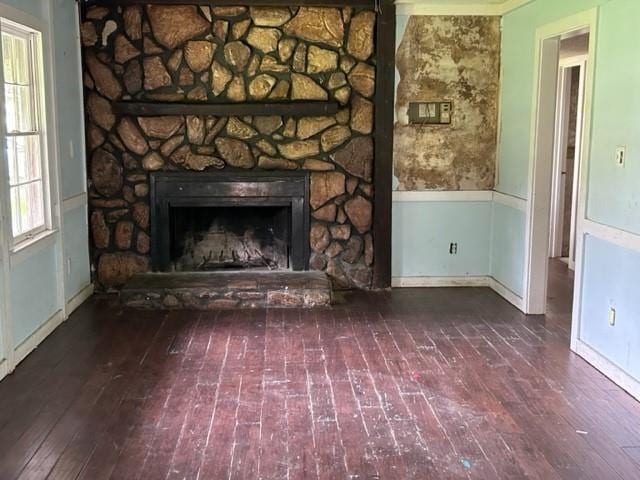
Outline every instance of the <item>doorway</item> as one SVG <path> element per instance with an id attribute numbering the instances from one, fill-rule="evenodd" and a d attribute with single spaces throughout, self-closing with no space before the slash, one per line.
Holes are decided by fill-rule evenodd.
<path id="1" fill-rule="evenodd" d="M 575 249 L 579 178 L 581 161 L 581 146 L 584 100 L 584 86 L 588 56 L 589 32 L 579 32 L 563 38 L 560 42 L 556 115 L 554 141 L 554 148 L 550 229 L 550 258 L 560 260 L 567 264 L 570 270 L 575 270 Z"/>
<path id="2" fill-rule="evenodd" d="M 536 31 L 536 56 L 531 139 L 529 199 L 526 214 L 526 259 L 524 277 L 524 309 L 527 314 L 546 314 L 550 258 L 565 258 L 572 268 L 579 264 L 581 256 L 581 241 L 580 234 L 584 218 L 585 177 L 590 129 L 590 110 L 593 79 L 593 58 L 597 11 L 593 9 L 542 27 Z M 579 280 L 579 271 L 574 277 Z"/>

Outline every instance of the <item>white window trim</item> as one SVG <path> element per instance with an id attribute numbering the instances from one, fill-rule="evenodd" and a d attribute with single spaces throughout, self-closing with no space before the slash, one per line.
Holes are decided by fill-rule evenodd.
<path id="1" fill-rule="evenodd" d="M 59 229 L 46 229 L 20 242 L 10 249 L 10 266 L 14 267 L 41 250 L 48 247 L 56 240 Z"/>
<path id="2" fill-rule="evenodd" d="M 7 227 L 11 253 L 20 251 L 55 232 L 52 212 L 53 204 L 50 171 L 51 167 L 47 136 L 47 127 L 46 91 L 44 79 L 44 51 L 43 38 L 45 32 L 35 28 L 30 24 L 22 24 L 14 21 L 10 18 L 2 16 L 0 24 L 0 32 L 5 31 L 20 36 L 28 35 L 30 54 L 32 63 L 31 74 L 34 92 L 33 107 L 35 118 L 36 134 L 38 135 L 40 146 L 40 156 L 41 178 L 43 194 L 44 224 L 17 236 L 13 235 L 11 209 L 9 206 L 7 222 Z M 2 134 L 2 159 L 4 171 L 8 174 L 5 154 L 5 142 L 8 137 L 4 117 L 5 112 L 0 112 L 2 117 L 0 133 Z M 3 196 L 7 205 L 11 205 L 8 175 L 4 186 L 6 190 Z M 3 66 L 0 70 L 0 83 L 4 85 Z M 0 48 L 0 66 L 3 65 L 2 51 Z M 5 92 L 0 92 L 3 99 Z"/>

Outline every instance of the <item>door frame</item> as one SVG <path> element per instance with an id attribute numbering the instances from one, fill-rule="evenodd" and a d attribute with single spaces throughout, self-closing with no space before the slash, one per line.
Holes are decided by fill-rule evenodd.
<path id="1" fill-rule="evenodd" d="M 578 101 L 576 117 L 576 137 L 578 141 L 575 146 L 573 175 L 571 179 L 572 185 L 571 226 L 568 261 L 570 270 L 575 270 L 575 237 L 577 214 L 576 216 L 579 184 L 579 174 L 581 162 L 581 146 L 579 141 L 582 136 L 582 129 L 584 98 L 584 84 L 588 55 L 577 55 L 559 60 L 558 88 L 556 114 L 556 121 L 554 159 L 552 190 L 550 252 L 550 257 L 562 257 L 564 230 L 564 219 L 566 188 L 566 166 L 567 162 L 566 153 L 568 144 L 570 107 L 571 69 L 579 67 L 578 90 Z"/>
<path id="2" fill-rule="evenodd" d="M 576 228 L 576 269 L 574 294 L 574 323 L 579 313 L 576 308 L 581 283 L 582 241 L 584 227 L 590 140 L 591 136 L 591 115 L 595 65 L 595 52 L 597 33 L 598 7 L 546 24 L 537 29 L 535 39 L 534 76 L 529 161 L 529 180 L 525 237 L 525 261 L 523 277 L 524 293 L 524 311 L 528 314 L 542 314 L 546 313 L 552 178 L 560 38 L 581 31 L 589 31 L 588 63 L 585 71 L 584 94 L 584 106 L 582 124 L 580 179 L 577 191 L 578 202 Z"/>
<path id="3" fill-rule="evenodd" d="M 574 171 L 573 182 L 573 194 L 572 198 L 570 244 L 569 257 L 569 268 L 575 271 L 577 235 L 578 225 L 578 209 L 580 201 L 580 196 L 581 188 L 580 181 L 582 168 L 585 167 L 583 148 L 589 148 L 582 144 L 582 138 L 584 134 L 585 121 L 584 123 L 586 91 L 586 79 L 589 54 L 582 56 L 582 64 L 580 65 L 579 88 L 579 100 L 576 124 L 576 139 L 580 138 L 580 142 L 576 142 L 575 149 Z"/>

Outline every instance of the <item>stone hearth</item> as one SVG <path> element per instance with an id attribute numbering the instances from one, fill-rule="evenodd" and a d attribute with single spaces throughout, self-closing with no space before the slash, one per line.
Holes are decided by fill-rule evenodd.
<path id="1" fill-rule="evenodd" d="M 326 274 L 319 272 L 275 272 L 237 271 L 231 272 L 152 273 L 140 274 L 135 275 L 120 292 L 121 301 L 124 306 L 132 308 L 155 309 L 184 309 L 207 310 L 238 308 L 273 308 L 299 307 L 307 308 L 331 305 L 331 283 Z"/>

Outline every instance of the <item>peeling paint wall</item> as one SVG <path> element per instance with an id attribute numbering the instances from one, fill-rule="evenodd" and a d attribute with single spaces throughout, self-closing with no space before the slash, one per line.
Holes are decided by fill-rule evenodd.
<path id="1" fill-rule="evenodd" d="M 396 115 L 394 149 L 394 161 L 395 189 L 407 191 L 420 190 L 489 190 L 493 188 L 496 159 L 497 124 L 500 54 L 500 17 L 456 16 L 410 16 L 397 50 L 396 63 L 398 82 L 396 96 Z M 407 115 L 409 101 L 453 101 L 452 125 L 409 125 Z"/>

